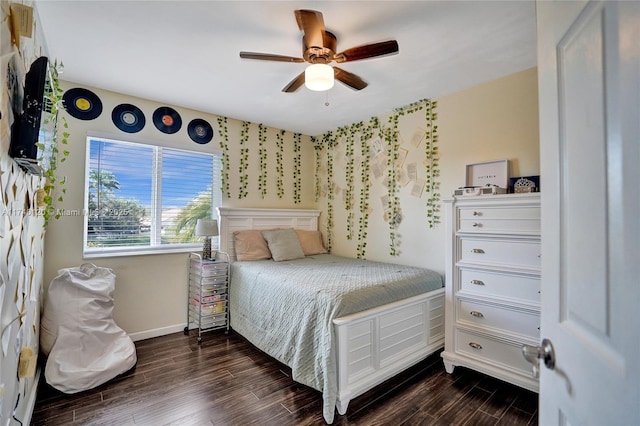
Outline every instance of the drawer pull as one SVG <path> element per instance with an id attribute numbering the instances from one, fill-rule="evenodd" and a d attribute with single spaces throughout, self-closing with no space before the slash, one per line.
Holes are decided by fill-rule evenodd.
<path id="1" fill-rule="evenodd" d="M 471 315 L 478 318 L 484 318 L 484 316 L 481 312 L 477 311 L 471 311 L 470 314 Z"/>
<path id="2" fill-rule="evenodd" d="M 482 227 L 482 224 L 477 222 L 475 222 L 471 225 L 474 227 Z"/>
<path id="3" fill-rule="evenodd" d="M 481 350 L 482 348 L 483 347 L 479 344 L 474 342 L 469 342 L 469 346 L 474 349 L 477 350 Z"/>
<path id="4" fill-rule="evenodd" d="M 483 286 L 486 284 L 483 281 L 474 279 L 472 281 L 471 279 L 471 284 Z"/>
<path id="5" fill-rule="evenodd" d="M 481 216 L 482 214 L 481 212 L 477 211 L 473 211 L 473 216 Z"/>
<path id="6" fill-rule="evenodd" d="M 473 250 L 472 248 L 472 253 L 483 254 L 486 252 L 483 249 L 475 248 Z"/>

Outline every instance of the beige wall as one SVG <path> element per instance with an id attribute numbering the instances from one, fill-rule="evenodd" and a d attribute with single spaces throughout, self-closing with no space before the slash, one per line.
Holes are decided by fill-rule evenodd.
<path id="1" fill-rule="evenodd" d="M 136 339 L 180 330 L 186 321 L 186 254 L 164 254 L 85 259 L 82 255 L 84 217 L 80 216 L 64 216 L 49 223 L 46 234 L 44 279 L 47 286 L 60 268 L 75 267 L 87 262 L 113 269 L 117 276 L 114 315 L 116 322 Z M 184 124 L 179 132 L 169 135 L 158 131 L 153 124 L 152 113 L 162 104 L 89 87 L 103 102 L 103 112 L 97 119 L 88 121 L 79 120 L 63 112 L 68 124 L 70 157 L 59 168 L 60 176 L 67 176 L 67 193 L 62 204 L 57 207 L 69 210 L 82 210 L 84 206 L 86 139 L 88 132 L 97 132 L 118 139 L 148 142 L 175 148 L 213 152 L 220 152 L 220 138 L 216 116 L 176 107 Z M 259 167 L 257 124 L 250 124 L 248 147 L 250 146 L 249 162 L 250 178 L 247 198 L 238 200 L 239 177 L 238 166 L 241 121 L 228 119 L 230 155 L 230 192 L 233 198 L 223 198 L 223 205 L 234 207 L 284 207 L 313 208 L 313 148 L 306 136 L 302 136 L 302 187 L 300 203 L 295 205 L 293 195 L 293 133 L 285 133 L 283 159 L 285 169 L 284 196 L 281 200 L 276 194 L 275 154 L 276 148 L 276 129 L 267 128 L 268 170 L 268 194 L 264 199 L 259 195 L 256 171 Z M 146 115 L 146 125 L 142 131 L 132 134 L 121 132 L 111 121 L 111 110 L 120 103 L 136 104 Z M 201 146 L 191 141 L 186 131 L 187 125 L 193 118 L 204 118 L 214 127 L 215 137 L 210 143 Z M 82 86 L 64 82 L 65 89 Z"/>
<path id="2" fill-rule="evenodd" d="M 510 165 L 510 176 L 526 176 L 539 174 L 537 77 L 536 68 L 512 75 L 439 98 L 437 109 L 438 116 L 437 121 L 439 137 L 441 195 L 443 199 L 451 196 L 453 190 L 465 184 L 466 164 L 507 159 Z M 441 224 L 432 229 L 427 226 L 426 215 L 426 194 L 419 198 L 411 195 L 411 185 L 403 186 L 399 191 L 403 219 L 398 231 L 400 237 L 399 256 L 395 257 L 389 255 L 389 225 L 383 220 L 384 210 L 379 198 L 388 192 L 380 180 L 372 179 L 370 199 L 372 210 L 370 218 L 367 259 L 385 261 L 426 267 L 444 274 L 444 223 L 446 219 L 441 208 Z M 406 162 L 412 161 L 422 165 L 424 158 L 423 146 L 413 147 L 410 142 L 415 131 L 425 127 L 424 111 L 419 111 L 400 118 L 399 127 L 401 146 L 409 151 Z M 349 256 L 355 256 L 357 242 L 346 240 L 346 212 L 337 201 L 334 205 L 335 226 L 332 252 Z M 336 166 L 334 173 L 338 186 L 344 187 L 344 170 Z M 421 166 L 418 171 L 419 178 L 427 174 Z M 381 122 L 388 122 L 385 116 Z"/>
<path id="3" fill-rule="evenodd" d="M 465 173 L 465 165 L 473 163 L 505 159 L 509 160 L 510 176 L 527 176 L 539 174 L 539 149 L 537 69 L 534 68 L 443 97 L 439 99 L 439 116 L 442 181 L 442 194 L 450 194 L 456 187 L 464 185 Z"/>

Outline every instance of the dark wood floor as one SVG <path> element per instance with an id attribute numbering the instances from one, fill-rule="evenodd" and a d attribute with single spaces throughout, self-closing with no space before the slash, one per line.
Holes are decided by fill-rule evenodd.
<path id="1" fill-rule="evenodd" d="M 41 381 L 31 425 L 278 425 L 324 425 L 320 393 L 290 380 L 290 369 L 257 350 L 237 334 L 205 333 L 202 345 L 197 345 L 196 334 L 193 330 L 189 337 L 180 333 L 136 342 L 138 362 L 132 370 L 94 389 L 71 395 L 63 394 Z M 453 374 L 446 374 L 438 352 L 407 371 L 353 400 L 344 416 L 336 415 L 334 425 L 537 425 L 538 395 L 464 368 L 456 368 Z"/>

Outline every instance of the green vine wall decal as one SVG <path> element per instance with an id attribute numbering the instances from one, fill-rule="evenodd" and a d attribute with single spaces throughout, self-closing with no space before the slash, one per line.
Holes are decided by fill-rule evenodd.
<path id="1" fill-rule="evenodd" d="M 372 117 L 368 123 L 360 122 L 323 134 L 321 140 L 312 138 L 315 150 L 315 194 L 317 202 L 326 193 L 327 213 L 327 245 L 331 249 L 335 227 L 334 221 L 336 185 L 335 177 L 337 160 L 344 158 L 344 162 L 338 161 L 344 167 L 345 191 L 341 205 L 347 214 L 346 225 L 346 239 L 356 239 L 356 257 L 366 258 L 369 221 L 372 209 L 370 201 L 374 179 L 385 178 L 382 182 L 384 195 L 384 215 L 389 227 L 389 255 L 399 257 L 401 238 L 399 227 L 403 219 L 401 201 L 405 196 L 402 188 L 412 182 L 419 186 L 420 190 L 411 189 L 411 196 L 427 195 L 426 206 L 428 228 L 434 228 L 439 222 L 439 182 L 437 117 L 435 101 L 423 100 L 395 110 L 383 125 L 379 117 Z M 425 109 L 426 130 L 423 138 L 418 127 L 412 141 L 413 147 L 408 150 L 401 146 L 402 140 L 400 133 L 402 116 L 415 113 Z M 416 149 L 424 139 L 425 143 L 424 151 L 425 179 L 418 179 L 415 162 L 403 165 L 409 150 Z M 326 192 L 322 185 L 322 176 L 326 177 Z M 407 175 L 410 165 L 413 172 Z M 326 164 L 326 169 L 321 168 Z"/>
<path id="2" fill-rule="evenodd" d="M 327 172 L 326 176 L 327 180 L 327 225 L 326 246 L 328 252 L 331 253 L 332 244 L 334 223 L 333 210 L 334 193 L 333 192 L 333 148 L 335 144 L 335 140 L 332 136 L 332 132 L 328 132 L 323 135 L 322 143 L 326 148 L 326 156 Z"/>
<path id="3" fill-rule="evenodd" d="M 370 164 L 371 154 L 369 144 L 376 131 L 379 133 L 379 121 L 376 117 L 372 117 L 366 127 L 362 122 L 357 124 L 357 128 L 361 129 L 360 138 L 360 154 L 362 159 L 361 168 L 361 182 L 359 202 L 359 210 L 360 216 L 358 222 L 358 228 L 356 254 L 357 258 L 362 259 L 366 257 L 367 240 L 368 232 L 370 203 L 369 205 L 371 183 L 370 176 Z"/>
<path id="4" fill-rule="evenodd" d="M 345 206 L 348 211 L 347 224 L 347 239 L 352 240 L 354 236 L 354 202 L 355 158 L 355 136 L 354 134 L 358 127 L 356 123 L 349 130 L 346 136 L 346 155 L 347 159 L 346 168 L 346 183 Z"/>
<path id="5" fill-rule="evenodd" d="M 262 124 L 258 124 L 259 138 L 258 136 L 259 144 L 259 158 L 260 156 L 259 168 L 260 170 L 258 178 L 258 187 L 261 197 L 264 199 L 267 194 L 267 149 L 265 148 L 266 136 L 266 127 Z"/>
<path id="6" fill-rule="evenodd" d="M 426 115 L 425 119 L 427 128 L 425 138 L 425 158 L 426 176 L 425 191 L 427 195 L 427 200 L 426 204 L 427 212 L 427 221 L 430 228 L 434 228 L 440 221 L 440 191 L 439 193 L 440 185 L 439 179 L 440 174 L 439 165 L 437 125 L 435 123 L 437 116 L 436 107 L 437 109 L 437 101 L 431 101 L 427 100 L 425 103 Z"/>
<path id="7" fill-rule="evenodd" d="M 240 184 L 238 196 L 238 199 L 246 198 L 248 194 L 248 186 L 249 178 L 248 174 L 249 162 L 249 148 L 246 146 L 249 138 L 249 129 L 250 123 L 243 120 L 242 125 L 240 141 L 240 157 L 239 166 Z"/>
<path id="8" fill-rule="evenodd" d="M 389 247 L 389 255 L 396 256 L 400 255 L 399 247 L 399 235 L 397 231 L 398 226 L 401 219 L 400 204 L 400 199 L 398 195 L 397 171 L 396 162 L 398 158 L 399 147 L 398 136 L 398 132 L 399 114 L 393 114 L 389 119 L 389 127 L 384 129 L 384 134 L 387 152 L 387 218 L 389 226 L 389 236 L 390 240 Z"/>
<path id="9" fill-rule="evenodd" d="M 294 181 L 293 185 L 294 201 L 295 204 L 299 204 L 301 201 L 301 133 L 294 133 Z"/>
<path id="10" fill-rule="evenodd" d="M 434 228 L 440 221 L 440 195 L 439 191 L 440 185 L 439 179 L 440 175 L 439 165 L 437 125 L 435 123 L 437 116 L 436 110 L 437 106 L 437 101 L 433 101 L 428 99 L 424 99 L 395 110 L 395 115 L 399 117 L 408 114 L 414 113 L 424 109 L 425 111 L 425 120 L 427 129 L 425 132 L 425 168 L 426 172 L 425 185 L 425 192 L 427 196 L 426 209 L 427 221 L 429 228 Z"/>
<path id="11" fill-rule="evenodd" d="M 58 163 L 64 163 L 71 152 L 66 148 L 70 134 L 67 130 L 69 126 L 64 116 L 57 113 L 63 108 L 63 90 L 61 86 L 59 77 L 64 67 L 62 63 L 55 60 L 51 67 L 51 79 L 45 87 L 45 102 L 46 106 L 43 116 L 45 124 L 49 125 L 52 129 L 51 139 L 47 143 L 41 142 L 35 143 L 41 154 L 37 160 L 44 166 L 44 174 L 45 179 L 44 188 L 38 190 L 43 192 L 42 204 L 38 203 L 38 207 L 42 209 L 45 229 L 52 218 L 59 219 L 62 215 L 61 210 L 55 208 L 55 203 L 62 203 L 66 190 L 66 176 L 59 178 L 58 173 Z M 60 128 L 65 129 L 60 132 Z"/>
<path id="12" fill-rule="evenodd" d="M 278 198 L 282 199 L 284 196 L 284 173 L 283 162 L 284 144 L 284 140 L 285 130 L 280 130 L 276 135 L 276 190 Z"/>
<path id="13" fill-rule="evenodd" d="M 322 145 L 318 141 L 316 137 L 312 136 L 311 135 L 310 140 L 314 148 L 314 198 L 315 202 L 319 201 L 321 193 L 321 174 L 322 166 L 321 168 L 322 152 Z"/>
<path id="14" fill-rule="evenodd" d="M 230 199 L 229 180 L 229 168 L 230 164 L 229 145 L 229 139 L 227 117 L 218 117 L 217 120 L 221 138 L 220 143 L 220 147 L 222 151 L 222 159 L 221 182 L 222 195 Z"/>
<path id="15" fill-rule="evenodd" d="M 354 236 L 354 214 L 353 210 L 354 204 L 354 184 L 355 162 L 354 153 L 355 139 L 354 134 L 358 125 L 354 125 L 342 127 L 336 130 L 335 139 L 335 145 L 344 141 L 345 151 L 345 180 L 346 186 L 343 199 L 345 212 L 347 212 L 346 237 L 348 240 L 352 240 Z"/>

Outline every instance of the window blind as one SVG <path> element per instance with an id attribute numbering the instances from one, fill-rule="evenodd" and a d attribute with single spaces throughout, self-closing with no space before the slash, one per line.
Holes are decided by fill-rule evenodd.
<path id="1" fill-rule="evenodd" d="M 187 151 L 143 144 L 89 137 L 87 141 L 88 147 L 86 194 L 85 200 L 87 211 L 85 223 L 85 255 L 104 253 L 132 253 L 154 251 L 182 250 L 201 246 L 201 237 L 195 236 L 195 225 L 198 218 L 212 218 L 221 202 L 220 177 L 221 160 L 219 155 Z"/>

